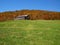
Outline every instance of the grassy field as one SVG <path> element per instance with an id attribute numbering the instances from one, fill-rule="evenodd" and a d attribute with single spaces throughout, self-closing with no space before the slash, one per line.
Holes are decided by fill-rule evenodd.
<path id="1" fill-rule="evenodd" d="M 60 20 L 15 20 L 17 21 L 12 21 L 0 22 L 0 45 L 60 45 Z"/>

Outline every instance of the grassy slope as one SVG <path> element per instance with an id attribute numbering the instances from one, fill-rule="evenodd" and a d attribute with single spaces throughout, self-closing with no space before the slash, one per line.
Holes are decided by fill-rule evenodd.
<path id="1" fill-rule="evenodd" d="M 55 21 L 49 20 L 51 21 L 47 20 L 34 20 L 36 21 L 32 20 L 34 21 L 28 20 L 30 21 L 26 20 L 19 20 L 21 21 L 18 20 L 16 21 L 10 21 L 4 22 L 0 22 L 0 45 L 60 45 L 60 20 L 53 20 Z"/>

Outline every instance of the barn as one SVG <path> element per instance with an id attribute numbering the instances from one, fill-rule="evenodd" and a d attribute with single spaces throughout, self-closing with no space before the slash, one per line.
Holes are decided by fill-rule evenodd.
<path id="1" fill-rule="evenodd" d="M 15 16 L 14 20 L 29 20 L 30 19 L 29 15 L 20 15 L 16 17 Z"/>

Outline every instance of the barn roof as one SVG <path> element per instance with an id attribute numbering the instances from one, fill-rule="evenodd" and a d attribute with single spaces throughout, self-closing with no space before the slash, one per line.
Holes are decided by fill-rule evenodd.
<path id="1" fill-rule="evenodd" d="M 29 15 L 18 15 L 20 16 L 16 16 L 19 17 L 24 17 Z"/>

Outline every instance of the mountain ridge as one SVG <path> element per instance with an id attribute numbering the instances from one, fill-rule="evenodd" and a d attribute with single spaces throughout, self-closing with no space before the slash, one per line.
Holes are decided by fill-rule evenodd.
<path id="1" fill-rule="evenodd" d="M 60 12 L 49 11 L 45 10 L 15 10 L 17 11 L 12 11 L 0 12 L 0 21 L 8 20 L 12 20 L 16 17 L 20 15 L 30 15 L 30 20 L 60 20 Z"/>

